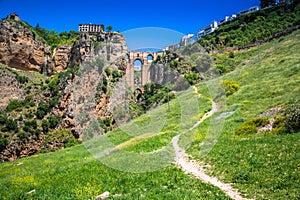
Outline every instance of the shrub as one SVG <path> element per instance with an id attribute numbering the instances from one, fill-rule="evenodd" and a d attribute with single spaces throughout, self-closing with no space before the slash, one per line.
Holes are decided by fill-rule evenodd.
<path id="1" fill-rule="evenodd" d="M 68 141 L 64 144 L 65 149 L 66 148 L 71 147 L 76 145 L 80 143 L 80 142 L 73 137 L 70 138 L 66 140 Z"/>
<path id="2" fill-rule="evenodd" d="M 244 124 L 238 128 L 235 132 L 237 135 L 244 135 L 253 134 L 257 133 L 258 129 L 254 124 Z"/>
<path id="3" fill-rule="evenodd" d="M 22 141 L 27 141 L 29 138 L 29 134 L 27 132 L 21 131 L 17 133 L 18 138 Z"/>
<path id="4" fill-rule="evenodd" d="M 63 129 L 61 130 L 56 130 L 47 134 L 45 138 L 44 142 L 48 143 L 57 142 L 62 144 L 63 143 L 67 143 L 68 137 L 69 139 L 72 135 L 70 131 L 70 130 Z"/>
<path id="5" fill-rule="evenodd" d="M 18 118 L 18 121 L 23 121 L 23 116 L 21 114 Z"/>
<path id="6" fill-rule="evenodd" d="M 9 143 L 8 139 L 6 138 L 0 137 L 0 152 L 4 150 Z"/>
<path id="7" fill-rule="evenodd" d="M 237 129 L 236 128 L 235 134 L 240 135 L 254 134 L 258 132 L 258 128 L 266 125 L 270 121 L 266 118 L 253 118 L 248 120 Z"/>
<path id="8" fill-rule="evenodd" d="M 287 130 L 285 124 L 285 117 L 281 116 L 276 116 L 274 120 L 273 128 L 272 133 L 277 134 L 283 134 L 287 133 Z"/>
<path id="9" fill-rule="evenodd" d="M 106 69 L 104 70 L 107 76 L 110 76 L 112 73 L 111 69 L 107 67 L 108 68 L 104 68 Z"/>
<path id="10" fill-rule="evenodd" d="M 230 58 L 234 58 L 235 57 L 234 52 L 230 52 L 228 56 Z"/>
<path id="11" fill-rule="evenodd" d="M 15 133 L 18 129 L 18 125 L 16 120 L 8 119 L 6 122 L 6 127 L 8 131 L 15 131 Z"/>
<path id="12" fill-rule="evenodd" d="M 35 120 L 28 120 L 30 121 L 26 121 L 25 124 L 27 126 L 34 129 L 37 129 L 37 121 Z"/>
<path id="13" fill-rule="evenodd" d="M 236 82 L 227 80 L 223 80 L 223 82 L 222 82 L 224 86 L 226 96 L 229 96 L 235 93 L 240 87 Z"/>
<path id="14" fill-rule="evenodd" d="M 36 114 L 37 118 L 39 119 L 43 119 L 46 114 L 50 111 L 50 107 L 45 103 L 44 102 L 40 102 L 37 109 Z"/>
<path id="15" fill-rule="evenodd" d="M 225 73 L 230 71 L 230 69 L 224 65 L 222 64 L 218 64 L 217 66 L 216 64 L 217 71 L 221 74 Z"/>
<path id="16" fill-rule="evenodd" d="M 48 119 L 49 123 L 49 127 L 53 129 L 55 129 L 57 127 L 61 120 L 61 117 L 59 116 L 49 116 Z"/>
<path id="17" fill-rule="evenodd" d="M 112 75 L 113 79 L 112 82 L 117 82 L 124 74 L 123 73 L 118 71 L 119 70 L 114 70 L 112 71 Z"/>
<path id="18" fill-rule="evenodd" d="M 27 83 L 29 80 L 29 78 L 25 76 L 22 76 L 17 74 L 16 77 L 17 81 L 21 84 Z"/>
<path id="19" fill-rule="evenodd" d="M 198 73 L 191 72 L 184 75 L 184 76 L 189 83 L 189 84 L 193 85 L 197 83 L 200 77 L 200 74 Z"/>
<path id="20" fill-rule="evenodd" d="M 111 122 L 111 118 L 100 119 L 99 117 L 98 121 L 100 125 L 100 127 L 104 129 L 105 132 L 109 132 L 107 131 L 111 130 L 111 125 L 112 127 Z"/>
<path id="21" fill-rule="evenodd" d="M 43 120 L 41 125 L 44 133 L 48 132 L 49 131 L 50 123 L 49 124 L 48 120 Z"/>
<path id="22" fill-rule="evenodd" d="M 5 125 L 8 119 L 8 117 L 4 114 L 0 114 L 0 125 Z"/>
<path id="23" fill-rule="evenodd" d="M 300 103 L 298 102 L 296 102 L 288 106 L 287 107 L 283 112 L 284 112 L 284 122 L 287 133 L 293 133 L 300 132 Z"/>
<path id="24" fill-rule="evenodd" d="M 14 99 L 10 101 L 6 108 L 6 111 L 10 112 L 20 107 L 22 107 L 22 102 Z"/>
<path id="25" fill-rule="evenodd" d="M 23 128 L 23 131 L 28 132 L 30 131 L 30 127 L 25 125 Z"/>

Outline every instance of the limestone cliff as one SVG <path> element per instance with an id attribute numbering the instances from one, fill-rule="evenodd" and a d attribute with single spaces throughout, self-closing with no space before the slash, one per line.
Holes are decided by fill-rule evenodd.
<path id="1" fill-rule="evenodd" d="M 51 54 L 50 47 L 45 44 L 43 40 L 38 37 L 31 29 L 29 25 L 21 21 L 19 17 L 15 14 L 11 14 L 4 20 L 0 21 L 0 62 L 10 67 L 25 70 L 35 71 L 42 72 L 42 68 L 47 64 L 47 59 Z"/>
<path id="2" fill-rule="evenodd" d="M 5 129 L 5 124 L 0 124 L 0 140 L 4 138 L 6 146 L 0 146 L 0 160 L 5 161 L 9 161 L 34 154 L 44 150 L 51 151 L 64 147 L 65 143 L 71 138 L 81 139 L 82 135 L 80 131 L 76 130 L 75 123 L 76 112 L 73 105 L 81 106 L 81 103 L 74 101 L 74 84 L 76 76 L 75 69 L 86 70 L 90 64 L 94 65 L 98 62 L 102 63 L 97 73 L 85 73 L 88 75 L 82 84 L 83 88 L 77 93 L 83 96 L 91 90 L 85 87 L 86 83 L 104 79 L 109 83 L 108 90 L 112 90 L 116 77 L 111 74 L 101 73 L 108 67 L 119 75 L 125 73 L 127 64 L 124 56 L 127 52 L 127 48 L 124 36 L 119 33 L 113 32 L 104 32 L 92 34 L 85 33 L 80 35 L 73 44 L 64 44 L 52 49 L 36 32 L 31 26 L 24 22 L 15 14 L 11 14 L 5 19 L 0 22 L 0 63 L 3 63 L 5 70 L 0 73 L 0 86 L 3 91 L 0 96 L 3 100 L 0 106 L 0 114 L 15 122 L 17 125 L 14 135 Z M 95 91 L 101 93 L 95 101 L 95 106 L 92 108 L 97 117 L 104 119 L 112 117 L 111 99 L 109 95 L 102 91 Z M 10 100 L 15 99 L 21 101 L 28 96 L 32 96 L 32 107 L 24 104 L 22 108 L 13 110 L 13 114 L 6 111 L 6 107 Z M 43 120 L 46 127 L 50 117 L 59 117 L 61 120 L 57 126 L 46 131 L 42 125 Z M 50 110 L 41 117 L 37 117 L 37 113 L 40 103 L 44 103 L 49 106 Z M 20 86 L 16 80 L 16 76 L 12 72 L 23 74 L 22 76 L 28 76 L 29 82 Z M 58 135 L 52 137 L 51 133 L 56 134 L 55 130 L 62 130 L 65 129 L 69 130 L 71 135 L 66 134 L 57 139 Z M 33 130 L 27 130 L 29 126 L 24 124 L 29 122 L 37 121 L 37 127 Z M 31 79 L 30 74 L 39 74 L 35 72 L 41 73 L 36 80 Z M 10 73 L 4 73 L 6 70 L 11 70 Z M 97 84 L 93 84 L 94 88 L 97 88 Z M 12 70 L 8 68 L 13 68 L 18 70 Z M 34 136 L 31 132 L 35 132 Z"/>

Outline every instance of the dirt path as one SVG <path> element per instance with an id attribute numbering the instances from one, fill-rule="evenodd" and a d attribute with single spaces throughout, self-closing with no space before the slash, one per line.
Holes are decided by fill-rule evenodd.
<path id="1" fill-rule="evenodd" d="M 177 136 L 173 138 L 172 142 L 175 152 L 176 157 L 175 160 L 175 164 L 184 172 L 192 175 L 199 179 L 205 183 L 210 184 L 220 189 L 224 192 L 230 197 L 235 200 L 248 200 L 247 198 L 243 198 L 237 190 L 235 189 L 229 184 L 224 183 L 220 181 L 216 178 L 210 176 L 206 174 L 204 168 L 201 164 L 194 160 L 190 160 L 190 156 L 184 152 L 186 151 L 180 147 L 179 147 L 178 143 L 180 136 L 181 135 L 177 135 Z M 195 128 L 200 125 L 203 121 L 210 117 L 218 110 L 217 105 L 216 103 L 212 101 L 212 110 L 205 114 L 190 130 L 191 130 Z M 198 91 L 196 87 L 194 87 L 195 92 L 198 93 Z"/>

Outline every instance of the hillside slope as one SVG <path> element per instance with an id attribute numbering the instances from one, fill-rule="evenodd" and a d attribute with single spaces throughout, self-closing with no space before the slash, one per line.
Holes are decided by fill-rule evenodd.
<path id="1" fill-rule="evenodd" d="M 118 129 L 108 134 L 109 140 L 121 150 L 125 150 L 129 152 L 151 152 L 171 145 L 172 138 L 179 134 L 185 133 L 179 142 L 182 147 L 191 147 L 186 151 L 199 161 L 209 164 L 207 172 L 232 185 L 249 198 L 264 199 L 298 199 L 300 182 L 299 171 L 300 162 L 299 145 L 300 133 L 289 134 L 272 132 L 258 133 L 256 128 L 253 132 L 238 132 L 237 130 L 250 120 L 270 109 L 279 106 L 284 107 L 300 98 L 299 84 L 300 70 L 299 62 L 300 52 L 300 32 L 297 31 L 285 38 L 262 45 L 259 50 L 259 55 L 257 48 L 237 52 L 234 57 L 243 61 L 236 66 L 234 71 L 224 76 L 222 81 L 218 79 L 211 80 L 221 85 L 228 84 L 225 88 L 227 99 L 220 96 L 211 96 L 209 88 L 211 81 L 197 85 L 200 96 L 197 96 L 199 113 L 182 118 L 183 111 L 192 109 L 192 99 L 189 92 L 180 94 L 176 98 L 184 98 L 188 103 L 182 108 L 176 99 L 170 103 L 171 111 L 167 113 L 168 105 L 164 105 L 136 119 L 134 123 L 145 128 L 147 137 L 135 137 L 144 133 L 135 132 L 136 126 L 127 125 L 126 129 Z M 227 199 L 224 193 L 212 186 L 203 183 L 196 179 L 186 175 L 172 165 L 160 170 L 140 174 L 117 171 L 102 164 L 87 151 L 86 146 L 95 155 L 100 152 L 98 148 L 106 150 L 107 146 L 98 146 L 97 141 L 52 153 L 37 155 L 31 157 L 0 165 L 0 182 L 3 188 L 0 192 L 3 199 L 33 198 L 58 199 L 81 199 L 94 198 L 107 190 L 113 194 L 122 194 L 112 198 L 127 199 Z M 201 143 L 209 136 L 210 120 L 206 120 L 196 128 L 190 129 L 211 107 L 212 97 L 218 104 L 227 103 L 212 117 L 226 120 L 223 129 L 218 131 L 217 143 L 207 155 L 203 153 Z M 152 132 L 146 125 L 150 123 L 151 115 L 158 116 L 164 113 L 167 120 L 161 130 Z M 101 160 L 107 164 L 112 164 L 119 159 L 118 155 L 124 155 L 118 151 L 111 151 L 113 159 Z M 129 165 L 138 169 L 139 160 L 135 160 L 136 163 L 126 163 L 126 157 L 121 157 L 121 162 L 125 161 L 125 167 Z M 272 114 L 263 114 L 267 119 L 281 115 L 277 112 L 268 112 Z M 128 135 L 123 130 L 132 130 L 132 134 Z M 139 170 L 147 170 L 148 165 L 143 164 L 144 168 Z"/>

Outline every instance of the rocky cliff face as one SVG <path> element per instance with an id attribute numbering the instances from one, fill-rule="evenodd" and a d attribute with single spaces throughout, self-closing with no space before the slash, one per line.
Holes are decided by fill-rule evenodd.
<path id="1" fill-rule="evenodd" d="M 9 72 L 5 69 L 0 66 L 0 95 L 1 99 L 0 104 L 0 111 L 4 110 L 8 104 L 10 100 L 16 99 L 17 100 L 23 100 L 24 98 L 24 94 L 25 92 L 23 88 L 21 88 L 17 80 L 16 76 Z"/>
<path id="2" fill-rule="evenodd" d="M 106 33 L 90 34 L 86 33 L 81 35 L 80 39 L 75 42 L 72 47 L 70 53 L 69 66 L 71 67 L 76 64 L 80 64 L 86 61 L 90 61 L 96 58 L 96 57 L 100 58 L 107 63 L 111 63 L 120 59 L 127 52 L 127 48 L 126 43 L 124 36 L 119 33 L 113 32 L 115 33 Z"/>
<path id="3" fill-rule="evenodd" d="M 0 62 L 10 67 L 28 71 L 35 71 L 49 75 L 52 75 L 61 71 L 68 67 L 72 67 L 76 64 L 81 64 L 83 61 L 90 60 L 96 57 L 100 57 L 105 61 L 114 61 L 127 51 L 125 39 L 120 33 L 104 33 L 106 32 L 95 34 L 82 34 L 78 40 L 74 44 L 70 45 L 65 44 L 57 47 L 52 52 L 50 47 L 46 44 L 44 40 L 38 36 L 30 25 L 20 20 L 20 19 L 16 14 L 12 14 L 0 22 Z"/>
<path id="4" fill-rule="evenodd" d="M 79 68 L 85 72 L 90 64 L 94 65 L 98 62 L 102 63 L 100 68 L 95 72 L 86 73 L 83 78 L 82 89 L 76 95 L 80 94 L 79 100 L 85 97 L 92 89 L 85 87 L 87 84 L 91 85 L 94 89 L 97 88 L 97 81 L 104 78 L 109 82 L 110 87 L 114 87 L 112 80 L 116 81 L 112 74 L 102 73 L 102 69 L 108 67 L 112 70 L 118 71 L 121 74 L 125 72 L 127 64 L 125 57 L 127 50 L 125 39 L 120 33 L 112 33 L 82 34 L 72 45 L 66 44 L 53 49 L 45 43 L 45 41 L 37 35 L 32 27 L 19 19 L 18 15 L 12 14 L 0 22 L 0 62 L 9 67 L 24 71 L 34 71 L 47 75 L 54 75 L 68 68 Z M 22 141 L 18 139 L 18 134 L 16 134 L 10 139 L 8 144 L 0 154 L 0 160 L 5 161 L 9 161 L 34 154 L 45 148 L 51 151 L 64 147 L 64 139 L 49 142 L 49 137 L 48 133 L 42 131 L 42 120 L 48 120 L 48 116 L 60 116 L 61 122 L 55 129 L 66 129 L 71 131 L 71 137 L 78 139 L 82 139 L 82 134 L 75 127 L 76 112 L 74 105 L 80 106 L 82 102 L 76 102 L 74 95 L 74 84 L 76 75 L 72 73 L 65 77 L 61 77 L 65 72 L 53 77 L 45 77 L 37 83 L 31 81 L 24 87 L 24 91 L 18 84 L 14 75 L 8 75 L 2 71 L 0 74 L 0 87 L 3 91 L 0 95 L 5 101 L 1 102 L 0 109 L 5 112 L 5 108 L 11 99 L 23 100 L 27 95 L 32 95 L 35 103 L 35 107 L 31 109 L 32 118 L 28 119 L 25 115 L 23 121 L 32 119 L 38 121 L 38 126 L 36 130 L 41 132 L 35 136 L 30 136 L 30 139 Z M 95 103 L 93 108 L 96 117 L 104 119 L 112 117 L 111 99 L 109 95 L 103 91 Z M 57 92 L 61 94 L 56 105 L 51 110 L 43 119 L 38 119 L 35 114 L 38 109 L 37 106 L 40 102 L 44 102 L 50 105 L 57 96 Z M 24 93 L 30 88 L 34 89 L 38 85 L 40 85 L 39 90 L 35 90 L 35 93 Z M 23 133 L 24 122 L 17 122 L 19 130 Z M 21 116 L 22 114 L 15 111 L 14 115 L 6 114 L 14 120 L 13 116 Z M 49 86 L 49 83 L 58 78 L 60 80 L 56 84 Z M 4 132 L 5 136 L 0 132 L 0 140 L 2 136 L 8 138 L 9 132 Z M 53 88 L 59 88 L 59 91 L 53 91 Z M 30 72 L 25 72 L 28 74 L 33 74 Z"/>
<path id="5" fill-rule="evenodd" d="M 69 65 L 69 59 L 71 55 L 71 51 L 72 47 L 71 45 L 63 45 L 54 49 L 53 55 L 51 60 L 50 62 L 54 64 L 54 71 L 51 73 L 58 73 L 66 69 Z M 51 71 L 51 66 L 50 69 Z"/>
<path id="6" fill-rule="evenodd" d="M 28 70 L 42 72 L 42 68 L 47 64 L 47 58 L 51 55 L 50 49 L 35 33 L 31 31 L 30 26 L 20 20 L 17 15 L 13 14 L 8 16 L 5 20 L 1 21 L 0 26 L 0 62 L 8 66 L 19 69 L 24 70 Z"/>

